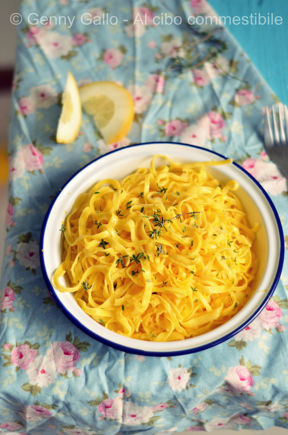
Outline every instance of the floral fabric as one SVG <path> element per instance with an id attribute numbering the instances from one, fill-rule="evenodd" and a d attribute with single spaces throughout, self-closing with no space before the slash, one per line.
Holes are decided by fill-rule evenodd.
<path id="1" fill-rule="evenodd" d="M 0 432 L 15 434 L 67 434 L 71 435 L 145 433 L 153 434 L 184 431 L 210 431 L 214 429 L 264 429 L 274 425 L 288 428 L 288 340 L 287 259 L 276 292 L 258 318 L 231 340 L 203 352 L 177 357 L 148 357 L 123 353 L 100 343 L 87 336 L 67 319 L 49 296 L 40 268 L 38 251 L 41 226 L 49 205 L 61 186 L 78 169 L 102 153 L 133 143 L 160 140 L 180 141 L 210 148 L 235 159 L 258 180 L 272 197 L 279 212 L 288 244 L 287 201 L 287 186 L 285 180 L 263 150 L 263 106 L 272 105 L 276 98 L 248 59 L 225 29 L 213 26 L 186 25 L 188 17 L 215 14 L 204 0 L 158 1 L 135 1 L 97 0 L 97 7 L 87 0 L 27 0 L 22 3 L 23 22 L 19 28 L 19 42 L 11 108 L 9 204 L 7 211 L 7 237 L 1 283 L 1 309 Z M 68 145 L 55 144 L 55 133 L 60 112 L 60 101 L 68 70 L 72 71 L 80 85 L 94 80 L 111 80 L 121 83 L 132 92 L 135 104 L 135 119 L 131 130 L 125 139 L 109 146 L 104 143 L 90 118 L 84 114 L 81 132 L 75 143 Z M 70 28 L 62 23 L 31 24 L 28 17 L 32 12 L 41 16 L 77 16 Z M 97 22 L 109 13 L 119 18 L 119 24 L 83 24 L 80 15 L 87 14 Z M 183 24 L 155 24 L 154 17 L 163 14 L 182 17 Z"/>

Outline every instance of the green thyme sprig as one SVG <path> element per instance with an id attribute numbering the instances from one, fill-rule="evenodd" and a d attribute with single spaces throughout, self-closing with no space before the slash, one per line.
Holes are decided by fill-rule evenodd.
<path id="1" fill-rule="evenodd" d="M 164 228 L 166 232 L 167 230 L 166 226 L 165 228 L 165 224 L 166 222 L 170 222 L 174 219 L 177 218 L 182 219 L 180 218 L 184 215 L 190 215 L 195 218 L 196 218 L 198 213 L 202 213 L 199 211 L 187 212 L 179 214 L 178 214 L 172 218 L 168 219 L 164 219 L 162 215 L 161 217 L 160 211 L 158 208 L 153 214 L 150 218 L 148 215 L 148 219 L 152 219 L 152 223 L 156 228 L 148 232 L 149 237 L 153 239 L 156 239 L 160 237 L 162 228 Z M 186 231 L 186 227 L 185 226 L 184 232 Z"/>
<path id="2" fill-rule="evenodd" d="M 163 187 L 158 184 L 157 185 L 158 190 L 157 193 L 162 194 L 164 194 L 165 195 L 167 191 L 167 188 Z"/>
<path id="3" fill-rule="evenodd" d="M 164 226 L 165 221 L 163 217 L 163 216 L 160 215 L 160 210 L 157 210 L 157 211 L 153 213 L 152 218 L 152 223 L 156 226 L 160 227 L 161 228 L 165 228 L 166 232 L 167 231 L 165 227 Z"/>
<path id="4" fill-rule="evenodd" d="M 173 220 L 174 219 L 179 218 L 179 220 L 182 216 L 187 215 L 191 215 L 191 217 L 196 218 L 198 213 L 199 214 L 202 212 L 198 211 L 195 211 L 191 212 L 186 212 L 178 214 L 171 218 L 169 219 L 164 220 L 167 222 L 169 221 L 169 222 Z"/>
<path id="5" fill-rule="evenodd" d="M 152 239 L 158 239 L 156 238 L 160 237 L 161 233 L 161 230 L 154 229 L 148 233 L 149 237 Z"/>
<path id="6" fill-rule="evenodd" d="M 139 270 L 132 270 L 131 272 L 132 276 L 134 276 L 139 273 Z"/>
<path id="7" fill-rule="evenodd" d="M 137 254 L 133 254 L 130 258 L 130 263 L 135 262 L 137 263 L 135 264 L 139 264 L 142 262 L 139 260 L 144 259 L 148 258 L 147 257 L 144 252 L 143 250 L 142 252 L 141 252 Z"/>
<path id="8" fill-rule="evenodd" d="M 87 281 L 88 280 L 86 280 L 82 282 L 82 286 L 84 290 L 88 290 L 92 288 L 92 284 L 91 286 Z"/>
<path id="9" fill-rule="evenodd" d="M 162 244 L 157 244 L 156 247 L 156 253 L 158 257 L 160 254 L 165 254 L 164 250 L 163 249 Z"/>
<path id="10" fill-rule="evenodd" d="M 101 239 L 101 241 L 98 246 L 99 247 L 103 247 L 101 248 L 106 249 L 106 246 L 110 243 L 108 242 L 103 239 Z"/>
<path id="11" fill-rule="evenodd" d="M 94 220 L 94 223 L 97 227 L 98 230 L 102 224 L 101 222 L 95 221 Z"/>
<path id="12" fill-rule="evenodd" d="M 130 257 L 127 255 L 123 255 L 125 256 L 120 256 L 116 261 L 116 265 L 121 264 L 122 268 L 126 267 L 125 266 L 124 259 Z"/>

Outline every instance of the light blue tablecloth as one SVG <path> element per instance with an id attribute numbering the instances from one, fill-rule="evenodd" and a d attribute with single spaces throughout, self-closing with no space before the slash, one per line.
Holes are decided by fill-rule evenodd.
<path id="1" fill-rule="evenodd" d="M 19 28 L 19 42 L 12 105 L 12 118 L 10 134 L 10 173 L 6 252 L 1 283 L 2 294 L 1 309 L 0 431 L 11 433 L 38 434 L 83 434 L 165 433 L 169 431 L 255 428 L 260 430 L 274 425 L 288 427 L 287 308 L 287 261 L 275 295 L 257 320 L 232 340 L 200 353 L 170 358 L 160 358 L 129 355 L 106 346 L 88 337 L 71 323 L 54 304 L 50 298 L 40 270 L 38 248 L 41 225 L 51 200 L 65 181 L 79 168 L 103 152 L 132 143 L 167 139 L 197 144 L 213 149 L 237 160 L 261 182 L 273 199 L 282 219 L 284 231 L 288 235 L 286 182 L 263 152 L 263 106 L 273 104 L 275 97 L 251 63 L 225 30 L 215 31 L 214 27 L 186 26 L 187 18 L 213 13 L 202 0 L 128 2 L 98 0 L 96 8 L 95 2 L 68 0 L 25 0 L 22 5 L 23 22 Z M 107 146 L 101 140 L 91 120 L 85 114 L 80 135 L 73 145 L 55 144 L 55 133 L 60 110 L 59 101 L 69 69 L 80 83 L 106 79 L 123 83 L 134 94 L 136 115 L 132 130 L 123 142 Z M 182 25 L 153 25 L 153 16 L 170 13 L 182 17 Z M 42 25 L 36 20 L 43 16 L 68 16 L 75 19 L 70 29 L 68 21 Z M 87 20 L 99 16 L 104 20 L 108 13 L 120 19 L 119 24 L 87 24 Z M 201 51 L 191 67 L 189 57 L 194 41 Z M 133 13 L 144 21 L 133 27 Z M 200 43 L 205 31 L 212 32 L 208 41 Z"/>
<path id="2" fill-rule="evenodd" d="M 286 43 L 288 36 L 288 2 L 281 0 L 248 0 L 233 1 L 229 0 L 211 0 L 210 3 L 219 15 L 226 17 L 226 21 L 227 27 L 231 33 L 242 47 L 273 90 L 283 103 L 288 104 L 288 91 L 287 80 L 288 54 L 286 48 Z M 230 25 L 229 17 L 243 17 L 252 15 L 254 19 L 249 25 L 240 25 L 232 21 Z M 281 18 L 276 26 L 275 19 L 277 16 Z M 272 24 L 272 18 L 274 23 Z"/>

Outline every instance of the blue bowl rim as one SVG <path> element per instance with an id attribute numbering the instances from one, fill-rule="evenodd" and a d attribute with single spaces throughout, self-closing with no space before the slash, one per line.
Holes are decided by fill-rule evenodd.
<path id="1" fill-rule="evenodd" d="M 58 298 L 47 274 L 44 260 L 43 247 L 44 238 L 46 226 L 52 209 L 55 203 L 62 191 L 70 182 L 74 178 L 87 167 L 99 160 L 111 154 L 123 151 L 124 149 L 158 144 L 169 144 L 189 147 L 203 150 L 227 160 L 227 157 L 213 150 L 198 146 L 179 142 L 163 141 L 156 141 L 154 142 L 147 142 L 129 145 L 123 148 L 119 148 L 99 156 L 81 168 L 68 179 L 52 202 L 47 212 L 42 226 L 40 238 L 40 262 L 43 275 L 47 286 L 51 295 L 66 316 L 80 329 L 92 338 L 118 350 L 134 354 L 150 356 L 177 356 L 199 352 L 216 346 L 230 339 L 250 324 L 260 313 L 265 307 L 275 290 L 280 279 L 284 261 L 284 257 L 285 247 L 283 230 L 279 216 L 273 202 L 268 194 L 258 181 L 240 165 L 233 161 L 232 164 L 243 172 L 253 181 L 263 194 L 273 212 L 277 225 L 280 244 L 280 250 L 278 266 L 273 283 L 262 302 L 248 319 L 235 329 L 227 334 L 218 339 L 197 347 L 178 351 L 174 351 L 154 352 L 131 348 L 106 339 L 88 329 L 74 316 L 67 309 Z"/>

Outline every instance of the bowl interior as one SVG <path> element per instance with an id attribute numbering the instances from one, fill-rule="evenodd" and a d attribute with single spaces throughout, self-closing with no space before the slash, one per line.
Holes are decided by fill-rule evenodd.
<path id="1" fill-rule="evenodd" d="M 199 350 L 216 344 L 230 337 L 247 325 L 263 307 L 271 295 L 276 285 L 280 275 L 279 268 L 281 253 L 281 237 L 277 213 L 272 207 L 267 196 L 249 175 L 235 163 L 208 169 L 222 182 L 231 179 L 236 180 L 241 187 L 236 192 L 244 207 L 250 224 L 259 223 L 260 228 L 257 234 L 255 246 L 258 263 L 258 272 L 253 286 L 254 290 L 252 297 L 239 313 L 226 323 L 209 332 L 194 338 L 171 342 L 152 342 L 134 339 L 120 335 L 107 329 L 88 316 L 78 305 L 70 293 L 62 293 L 53 287 L 51 280 L 53 273 L 61 261 L 61 233 L 59 229 L 78 195 L 89 188 L 98 180 L 106 178 L 123 178 L 138 167 L 148 167 L 152 157 L 156 154 L 164 155 L 180 162 L 215 160 L 222 160 L 223 157 L 206 149 L 183 144 L 167 143 L 155 143 L 127 147 L 105 155 L 92 162 L 77 173 L 64 187 L 56 199 L 47 215 L 42 234 L 41 258 L 43 271 L 50 290 L 66 314 L 78 325 L 91 335 L 117 347 L 130 351 L 158 355 L 183 353 Z"/>

